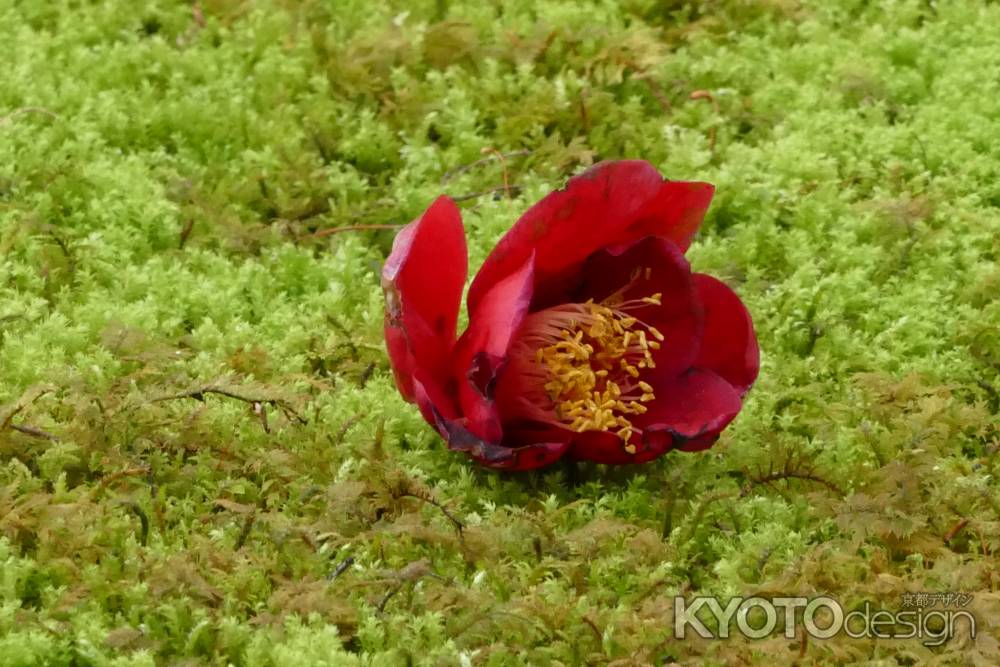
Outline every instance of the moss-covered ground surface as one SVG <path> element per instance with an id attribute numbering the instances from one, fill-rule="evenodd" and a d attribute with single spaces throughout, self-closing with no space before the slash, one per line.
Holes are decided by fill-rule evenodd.
<path id="1" fill-rule="evenodd" d="M 840 664 L 999 664 L 1000 379 L 1000 4 L 985 2 L 741 1 L 213 0 L 0 0 L 0 665 L 447 665 Z M 762 347 L 762 373 L 740 416 L 714 449 L 632 468 L 564 467 L 519 476 L 482 471 L 450 451 L 395 392 L 382 345 L 379 273 L 394 229 L 417 215 L 442 191 L 463 205 L 473 267 L 525 207 L 595 160 L 647 158 L 669 177 L 713 181 L 718 194 L 689 256 L 696 270 L 720 276 L 737 290 L 754 315 Z M 980 632 L 931 648 L 916 640 L 828 639 L 672 639 L 674 595 L 830 594 L 851 610 L 867 603 L 898 610 L 903 592 L 971 592 Z"/>

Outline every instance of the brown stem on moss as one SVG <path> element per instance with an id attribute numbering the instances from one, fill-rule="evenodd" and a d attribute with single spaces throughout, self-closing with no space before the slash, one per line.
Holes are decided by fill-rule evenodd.
<path id="1" fill-rule="evenodd" d="M 839 486 L 816 474 L 812 464 L 803 460 L 804 456 L 800 453 L 790 452 L 780 468 L 776 469 L 772 460 L 766 474 L 757 474 L 756 476 L 745 473 L 746 482 L 740 493 L 740 497 L 746 496 L 754 486 L 766 486 L 773 485 L 776 481 L 795 479 L 817 483 L 834 492 L 839 496 L 843 497 L 845 493 Z"/>
<path id="2" fill-rule="evenodd" d="M 139 504 L 133 501 L 121 501 L 117 504 L 132 511 L 140 519 L 140 533 L 139 537 L 140 545 L 144 547 L 147 545 L 149 530 L 149 519 Z"/>
<path id="3" fill-rule="evenodd" d="M 355 563 L 355 558 L 352 556 L 348 556 L 328 575 L 327 580 L 332 581 L 336 579 Z"/>
<path id="4" fill-rule="evenodd" d="M 510 198 L 511 194 L 522 191 L 522 186 L 515 184 L 511 185 L 506 183 L 503 185 L 494 187 L 484 190 L 461 195 L 455 195 L 451 196 L 452 200 L 456 202 L 465 201 L 500 191 L 504 192 L 506 197 Z"/>
<path id="5" fill-rule="evenodd" d="M 151 469 L 146 467 L 137 467 L 119 471 L 103 476 L 94 488 L 95 494 L 116 481 L 128 477 L 146 476 L 150 474 Z"/>
<path id="6" fill-rule="evenodd" d="M 808 647 L 808 634 L 803 627 L 801 635 L 802 636 L 798 653 L 797 660 L 804 660 Z"/>
<path id="7" fill-rule="evenodd" d="M 223 387 L 213 386 L 205 386 L 177 394 L 154 398 L 149 402 L 160 402 L 187 398 L 204 401 L 204 394 L 215 394 L 243 402 L 249 404 L 252 408 L 257 405 L 262 404 L 270 405 L 279 409 L 290 419 L 304 425 L 308 423 L 288 402 L 281 399 L 265 397 L 257 397 L 244 395 Z"/>
<path id="8" fill-rule="evenodd" d="M 40 398 L 40 397 L 53 392 L 54 388 L 47 386 L 36 386 L 25 391 L 12 408 L 10 408 L 0 421 L 0 431 L 12 428 L 16 430 L 20 430 L 12 425 L 13 418 Z"/>
<path id="9" fill-rule="evenodd" d="M 379 230 L 400 229 L 406 225 L 401 224 L 362 224 L 358 225 L 350 225 L 325 229 L 314 232 L 311 236 L 314 238 L 320 238 L 343 232 L 356 231 L 370 231 Z"/>
<path id="10" fill-rule="evenodd" d="M 347 433 L 350 429 L 364 418 L 365 414 L 361 413 L 353 416 L 348 419 L 343 423 L 334 436 L 327 436 L 331 443 L 331 444 L 338 445 L 342 443 Z"/>
<path id="11" fill-rule="evenodd" d="M 9 428 L 13 430 L 32 437 L 46 439 L 55 442 L 57 442 L 61 439 L 57 436 L 32 426 L 10 423 Z"/>
<path id="12" fill-rule="evenodd" d="M 443 185 L 456 176 L 497 159 L 505 162 L 508 158 L 523 157 L 533 154 L 533 150 L 520 150 L 507 153 L 501 153 L 493 148 L 486 148 L 482 151 L 489 154 L 488 156 L 468 164 L 457 167 L 446 172 L 442 177 L 440 183 Z"/>
<path id="13" fill-rule="evenodd" d="M 749 479 L 749 486 L 744 488 L 740 495 L 745 496 L 749 491 L 749 487 L 760 485 L 766 486 L 780 480 L 795 479 L 817 483 L 822 485 L 840 496 L 844 495 L 843 490 L 835 484 L 816 475 L 808 472 L 792 471 L 778 471 L 756 478 Z"/>
<path id="14" fill-rule="evenodd" d="M 250 513 L 245 517 L 243 525 L 234 545 L 234 551 L 239 551 L 244 545 L 256 520 L 256 513 Z"/>
<path id="15" fill-rule="evenodd" d="M 943 536 L 943 540 L 946 544 L 950 542 L 968 525 L 969 521 L 967 518 L 962 518 L 951 527 Z"/>
<path id="16" fill-rule="evenodd" d="M 453 515 L 450 512 L 447 508 L 437 501 L 430 497 L 424 496 L 414 492 L 405 491 L 398 494 L 397 498 L 407 497 L 414 498 L 437 508 L 441 511 L 444 515 L 453 525 L 459 534 L 460 538 L 463 536 L 464 524 Z"/>
<path id="17" fill-rule="evenodd" d="M 57 120 L 61 118 L 59 115 L 45 108 L 39 107 L 29 106 L 18 108 L 3 116 L 0 116 L 0 126 L 5 124 L 22 115 L 33 113 L 45 115 Z"/>
<path id="18" fill-rule="evenodd" d="M 706 90 L 696 90 L 689 94 L 689 99 L 694 100 L 706 100 L 710 102 L 717 116 L 721 116 L 721 112 L 720 107 L 717 101 L 710 91 Z M 714 126 L 709 129 L 709 147 L 714 156 L 717 136 L 717 128 Z"/>
<path id="19" fill-rule="evenodd" d="M 696 530 L 709 506 L 713 503 L 721 500 L 737 496 L 736 492 L 726 492 L 721 491 L 709 494 L 703 497 L 701 502 L 698 506 L 688 528 L 684 533 L 681 539 L 677 540 L 679 545 L 685 544 L 693 538 Z"/>
<path id="20" fill-rule="evenodd" d="M 184 248 L 193 230 L 195 221 L 193 217 L 188 217 L 181 230 L 178 247 L 180 249 Z"/>
<path id="21" fill-rule="evenodd" d="M 667 95 L 660 84 L 656 80 L 649 76 L 643 76 L 637 77 L 644 82 L 650 90 L 654 97 L 660 105 L 664 112 L 669 113 L 672 111 L 672 105 Z"/>

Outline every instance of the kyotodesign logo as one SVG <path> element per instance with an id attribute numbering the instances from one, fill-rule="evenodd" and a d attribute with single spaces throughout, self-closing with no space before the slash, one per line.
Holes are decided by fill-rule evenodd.
<path id="1" fill-rule="evenodd" d="M 878 608 L 867 602 L 859 609 L 846 612 L 840 602 L 830 597 L 733 597 L 723 605 L 719 598 L 703 596 L 687 600 L 683 597 L 676 597 L 674 607 L 674 637 L 684 640 L 689 630 L 704 638 L 726 639 L 733 633 L 758 640 L 780 631 L 787 638 L 794 638 L 803 631 L 815 639 L 827 639 L 842 633 L 852 638 L 907 639 L 918 638 L 927 646 L 940 646 L 961 632 L 967 632 L 972 639 L 976 636 L 976 619 L 969 610 L 957 608 L 931 608 L 940 605 L 964 608 L 972 599 L 971 595 L 956 593 L 904 593 L 902 609 L 894 610 Z"/>

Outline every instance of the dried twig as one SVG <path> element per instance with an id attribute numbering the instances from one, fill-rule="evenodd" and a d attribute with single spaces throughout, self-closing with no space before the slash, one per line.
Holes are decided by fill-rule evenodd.
<path id="1" fill-rule="evenodd" d="M 372 376 L 375 370 L 376 366 L 375 362 L 369 362 L 360 375 L 359 374 L 358 386 L 363 389 Z"/>
<path id="2" fill-rule="evenodd" d="M 116 481 L 123 478 L 128 477 L 142 476 L 150 474 L 151 469 L 147 467 L 137 467 L 119 471 L 103 476 L 94 488 L 95 493 Z"/>
<path id="3" fill-rule="evenodd" d="M 812 473 L 797 471 L 778 471 L 756 478 L 749 479 L 750 486 L 757 485 L 768 485 L 780 480 L 795 479 L 817 483 L 822 485 L 840 496 L 844 495 L 843 490 L 835 484 Z M 745 496 L 750 490 L 746 486 L 740 496 Z"/>
<path id="4" fill-rule="evenodd" d="M 381 600 L 377 606 L 378 612 L 382 612 L 389 601 L 408 583 L 414 583 L 425 577 L 432 577 L 447 582 L 447 580 L 433 571 L 430 561 L 426 559 L 422 559 L 410 563 L 399 570 L 383 572 L 382 581 L 393 581 L 398 582 Z"/>
<path id="5" fill-rule="evenodd" d="M 503 191 L 508 198 L 514 193 L 520 192 L 523 188 L 519 185 L 515 184 L 511 185 L 505 183 L 504 185 L 492 187 L 485 190 L 475 192 L 461 195 L 454 195 L 450 198 L 456 202 L 465 201 L 500 191 Z"/>
<path id="6" fill-rule="evenodd" d="M 948 543 L 953 539 L 968 525 L 970 519 L 962 518 L 957 522 L 944 534 L 943 539 L 944 543 Z"/>
<path id="7" fill-rule="evenodd" d="M 400 229 L 406 225 L 401 224 L 362 224 L 358 225 L 351 225 L 329 228 L 316 231 L 311 236 L 314 238 L 320 238 L 343 232 L 356 231 L 368 231 L 379 230 Z"/>
<path id="8" fill-rule="evenodd" d="M 149 402 L 160 402 L 188 398 L 204 401 L 204 394 L 215 394 L 250 404 L 253 407 L 264 404 L 270 405 L 279 409 L 290 419 L 304 425 L 308 423 L 287 401 L 278 398 L 250 396 L 244 395 L 223 387 L 209 385 L 177 394 L 154 398 Z"/>
<path id="9" fill-rule="evenodd" d="M 183 249 L 187 242 L 194 227 L 194 217 L 189 217 L 185 222 L 182 228 L 179 238 L 179 243 L 178 245 L 179 249 Z"/>
<path id="10" fill-rule="evenodd" d="M 479 166 L 486 164 L 496 159 L 506 160 L 506 159 L 531 155 L 534 151 L 526 149 L 507 153 L 502 153 L 491 148 L 486 148 L 483 152 L 491 153 L 485 157 L 468 164 L 459 166 L 444 173 L 440 181 L 442 185 L 446 183 L 453 178 Z"/>
<path id="11" fill-rule="evenodd" d="M 0 116 L 0 125 L 3 125 L 11 121 L 20 116 L 31 113 L 41 114 L 57 120 L 61 117 L 56 113 L 41 107 L 29 106 L 19 108 L 3 116 Z"/>
<path id="12" fill-rule="evenodd" d="M 586 103 L 586 97 L 587 89 L 585 88 L 581 90 L 578 98 L 578 102 L 581 126 L 585 134 L 590 132 L 590 124 L 589 115 Z"/>
<path id="13" fill-rule="evenodd" d="M 688 97 L 692 100 L 699 100 L 703 99 L 710 102 L 717 116 L 721 116 L 720 106 L 715 98 L 710 91 L 704 90 L 697 90 L 692 92 Z M 714 155 L 717 136 L 717 128 L 714 126 L 709 129 L 709 146 L 710 150 Z"/>
<path id="14" fill-rule="evenodd" d="M 338 445 L 342 443 L 347 433 L 350 429 L 364 418 L 365 414 L 361 413 L 353 416 L 348 419 L 343 423 L 334 436 L 327 438 L 330 440 L 331 444 Z"/>
<path id="15" fill-rule="evenodd" d="M 803 660 L 806 655 L 808 647 L 808 634 L 803 627 L 801 641 L 798 653 L 798 660 Z"/>
<path id="16" fill-rule="evenodd" d="M 260 420 L 265 433 L 269 434 L 271 433 L 266 410 L 264 403 L 257 402 L 253 404 L 253 410 Z"/>
<path id="17" fill-rule="evenodd" d="M 195 0 L 195 1 L 192 7 L 192 17 L 196 25 L 200 28 L 204 28 L 206 24 L 205 19 L 201 5 L 200 0 Z"/>
<path id="18" fill-rule="evenodd" d="M 133 501 L 121 501 L 117 504 L 132 511 L 139 519 L 141 528 L 139 538 L 140 543 L 143 547 L 147 545 L 149 530 L 149 521 L 147 516 L 139 504 Z"/>
<path id="19" fill-rule="evenodd" d="M 4 430 L 12 427 L 12 421 L 14 417 L 32 404 L 42 396 L 46 394 L 54 392 L 54 388 L 50 386 L 37 386 L 29 389 L 21 396 L 12 408 L 10 408 L 0 421 L 0 430 Z"/>
<path id="20" fill-rule="evenodd" d="M 802 460 L 801 456 L 796 456 L 793 452 L 788 455 L 781 468 L 775 469 L 773 461 L 769 467 L 767 473 L 754 476 L 749 474 L 745 475 L 747 481 L 740 493 L 740 498 L 748 495 L 754 486 L 769 486 L 780 480 L 796 479 L 820 484 L 842 497 L 846 494 L 838 485 L 818 475 L 811 464 Z"/>
<path id="21" fill-rule="evenodd" d="M 438 508 L 455 527 L 461 538 L 464 524 L 453 515 L 451 514 L 449 510 L 440 503 L 432 498 L 413 492 L 406 491 L 398 494 L 397 497 L 408 497 L 417 499 L 423 502 Z"/>
<path id="22" fill-rule="evenodd" d="M 244 545 L 256 520 L 256 513 L 251 513 L 246 516 L 241 530 L 234 545 L 234 551 L 240 550 Z"/>
<path id="23" fill-rule="evenodd" d="M 394 587 L 381 599 L 376 608 L 379 613 L 383 612 L 387 603 L 403 588 L 403 583 L 399 583 Z"/>
<path id="24" fill-rule="evenodd" d="M 327 577 L 328 582 L 336 579 L 355 563 L 355 558 L 352 556 L 347 556 Z"/>
<path id="25" fill-rule="evenodd" d="M 672 111 L 672 105 L 667 95 L 660 84 L 655 79 L 648 75 L 641 75 L 636 78 L 642 81 L 646 84 L 650 91 L 661 107 L 663 111 L 668 113 Z"/>
<path id="26" fill-rule="evenodd" d="M 45 439 L 55 442 L 57 442 L 61 439 L 57 436 L 37 428 L 30 426 L 10 423 L 9 428 L 13 430 L 29 436 Z"/>

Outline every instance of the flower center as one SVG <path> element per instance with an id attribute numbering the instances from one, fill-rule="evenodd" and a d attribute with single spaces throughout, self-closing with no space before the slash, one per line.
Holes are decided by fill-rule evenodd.
<path id="1" fill-rule="evenodd" d="M 645 413 L 647 403 L 655 399 L 652 386 L 641 379 L 644 370 L 656 367 L 651 353 L 659 349 L 664 337 L 657 329 L 641 321 L 631 312 L 644 308 L 662 305 L 660 293 L 626 301 L 622 294 L 636 282 L 643 271 L 637 269 L 628 285 L 601 301 L 564 304 L 528 315 L 512 348 L 507 372 L 518 379 L 518 394 L 514 399 L 514 411 L 520 416 L 577 431 L 613 431 L 626 442 L 625 450 L 634 453 L 636 447 L 628 443 L 633 432 L 642 432 L 631 424 L 629 417 Z M 651 270 L 646 269 L 647 280 Z"/>

